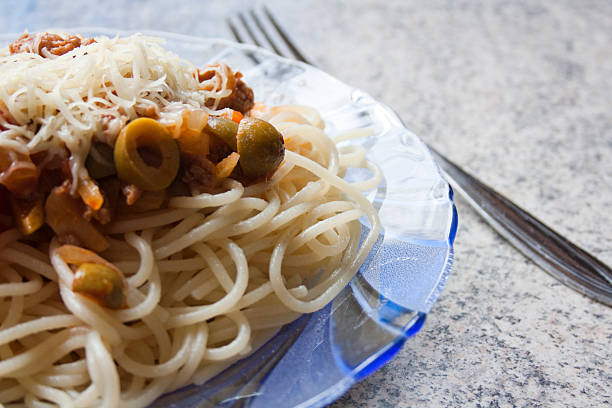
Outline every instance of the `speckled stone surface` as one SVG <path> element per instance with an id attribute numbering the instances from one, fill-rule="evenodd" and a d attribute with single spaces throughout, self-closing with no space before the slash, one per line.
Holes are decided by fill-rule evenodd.
<path id="1" fill-rule="evenodd" d="M 267 3 L 314 62 L 337 77 L 374 95 L 397 110 L 411 129 L 429 143 L 608 264 L 612 264 L 612 31 L 612 3 L 608 1 L 435 1 L 371 0 L 287 2 L 276 0 Z M 461 198 L 457 199 L 460 221 L 454 271 L 420 334 L 409 340 L 395 359 L 352 389 L 332 406 L 336 407 L 481 406 L 604 406 L 612 404 L 612 309 L 593 302 L 556 282 L 493 232 Z M 232 12 L 251 3 L 236 0 L 220 2 L 104 1 L 95 2 L 43 1 L 2 2 L 0 6 L 0 27 L 5 33 L 56 27 L 92 26 L 162 30 L 197 35 L 231 37 L 223 19 Z"/>

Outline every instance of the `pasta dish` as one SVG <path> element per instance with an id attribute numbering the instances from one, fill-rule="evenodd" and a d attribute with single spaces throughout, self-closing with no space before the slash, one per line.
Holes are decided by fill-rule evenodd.
<path id="1" fill-rule="evenodd" d="M 221 62 L 199 68 L 164 48 L 158 39 L 143 36 L 86 38 L 62 33 L 25 34 L 0 52 L 0 405 L 83 407 L 144 407 L 163 394 L 192 383 L 202 383 L 253 351 L 283 325 L 324 307 L 349 283 L 371 250 L 381 230 L 377 214 L 362 192 L 376 187 L 383 177 L 358 146 L 340 147 L 336 144 L 361 134 L 348 132 L 332 139 L 324 131 L 324 122 L 315 108 L 295 105 L 267 106 L 260 104 L 240 73 Z M 371 178 L 353 184 L 343 179 L 349 168 L 367 168 Z"/>

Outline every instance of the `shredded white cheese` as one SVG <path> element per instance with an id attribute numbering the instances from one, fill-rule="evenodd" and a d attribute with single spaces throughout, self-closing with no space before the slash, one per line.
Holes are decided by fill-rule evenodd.
<path id="1" fill-rule="evenodd" d="M 139 112 L 153 108 L 165 122 L 182 120 L 181 108 L 205 108 L 205 101 L 212 99 L 216 108 L 220 99 L 230 94 L 231 90 L 226 87 L 228 79 L 224 69 L 210 67 L 218 73 L 211 80 L 200 83 L 197 78 L 197 70 L 194 65 L 161 47 L 162 40 L 141 35 L 120 38 L 98 37 L 94 43 L 76 48 L 64 55 L 44 58 L 34 53 L 9 54 L 8 49 L 0 50 L 0 108 L 12 116 L 13 124 L 0 113 L 0 146 L 30 154 L 42 151 L 65 155 L 65 148 L 69 150 L 71 171 L 74 189 L 83 172 L 84 163 L 94 138 L 112 144 L 124 124 L 139 116 Z"/>

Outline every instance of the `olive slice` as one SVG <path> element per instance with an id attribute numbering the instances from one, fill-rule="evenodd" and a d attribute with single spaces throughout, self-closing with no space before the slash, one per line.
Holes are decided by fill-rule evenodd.
<path id="1" fill-rule="evenodd" d="M 156 191 L 164 189 L 170 185 L 178 173 L 180 161 L 180 153 L 178 145 L 166 128 L 154 119 L 146 118 L 138 118 L 127 125 L 118 136 L 114 149 L 114 160 L 119 178 L 129 184 L 133 184 L 145 191 Z"/>

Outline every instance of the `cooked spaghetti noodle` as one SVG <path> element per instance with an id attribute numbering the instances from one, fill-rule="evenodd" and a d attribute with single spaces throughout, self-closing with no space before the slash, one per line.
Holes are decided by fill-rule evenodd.
<path id="1" fill-rule="evenodd" d="M 286 151 L 283 162 L 269 178 L 248 184 L 227 177 L 212 191 L 172 196 L 161 209 L 120 215 L 100 229 L 110 245 L 98 254 L 70 245 L 63 245 L 57 235 L 45 244 L 33 245 L 13 227 L 0 234 L 0 403 L 21 403 L 35 407 L 50 403 L 65 407 L 107 406 L 143 407 L 167 392 L 194 382 L 201 383 L 253 350 L 281 326 L 296 319 L 300 314 L 313 312 L 325 306 L 347 285 L 367 256 L 381 229 L 374 209 L 361 191 L 377 186 L 382 176 L 375 166 L 367 162 L 360 148 L 341 149 L 323 132 L 323 123 L 315 109 L 296 106 L 283 106 L 260 110 L 258 115 L 276 127 L 283 135 Z M 125 308 L 109 308 L 73 290 L 75 277 L 74 265 L 82 262 L 109 263 L 125 276 Z M 355 185 L 342 179 L 349 167 L 364 167 L 372 170 L 372 179 Z M 3 128 L 11 133 L 6 144 L 23 146 L 24 137 L 13 137 L 16 133 L 29 134 L 14 123 Z M 84 159 L 71 161 L 71 174 L 78 180 Z M 370 230 L 362 242 L 360 220 L 368 219 Z M 33 143 L 37 134 L 24 143 Z"/>

